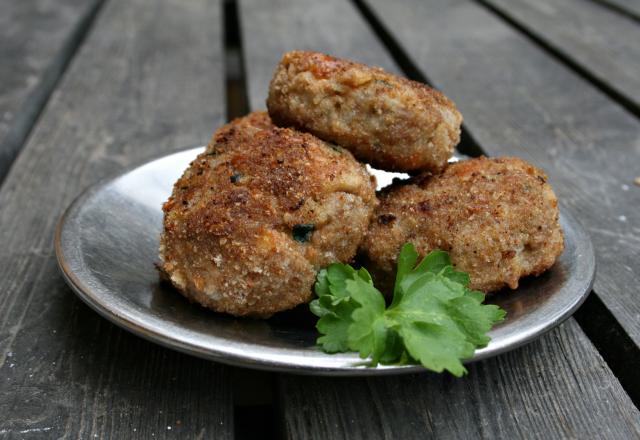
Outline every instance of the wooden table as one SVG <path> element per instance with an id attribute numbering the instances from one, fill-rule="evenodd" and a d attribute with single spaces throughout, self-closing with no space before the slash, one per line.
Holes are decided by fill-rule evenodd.
<path id="1" fill-rule="evenodd" d="M 228 0 L 0 0 L 0 247 L 0 438 L 363 438 L 640 438 L 640 296 L 640 119 L 640 3 L 636 0 L 407 0 L 392 2 L 381 0 Z M 229 118 L 263 106 L 272 69 L 284 51 L 296 48 L 317 50 L 373 64 L 438 87 L 455 101 L 466 119 L 461 151 L 469 154 L 518 155 L 546 169 L 564 206 L 576 213 L 590 233 L 597 250 L 598 272 L 593 293 L 575 317 L 531 344 L 497 358 L 473 364 L 465 379 L 433 374 L 363 379 L 330 379 L 255 372 L 233 368 L 173 352 L 140 339 L 108 323 L 81 303 L 64 283 L 57 269 L 51 238 L 60 213 L 84 187 L 131 164 L 206 141 L 215 128 Z"/>

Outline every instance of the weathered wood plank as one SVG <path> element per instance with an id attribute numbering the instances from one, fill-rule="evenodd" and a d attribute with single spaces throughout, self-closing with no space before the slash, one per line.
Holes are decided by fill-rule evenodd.
<path id="1" fill-rule="evenodd" d="M 530 2 L 523 0 L 482 0 L 558 53 L 569 62 L 578 66 L 600 83 L 628 100 L 640 113 L 640 27 L 636 21 L 593 2 L 581 0 L 567 0 L 560 2 L 549 0 Z"/>
<path id="2" fill-rule="evenodd" d="M 6 174 L 52 90 L 62 73 L 67 62 L 88 24 L 103 0 L 35 0 L 23 1 L 1 0 L 0 5 L 0 56 L 2 60 L 0 64 L 0 183 Z"/>
<path id="3" fill-rule="evenodd" d="M 610 439 L 637 438 L 640 434 L 640 413 L 628 400 L 617 382 L 610 380 L 608 369 L 602 358 L 592 356 L 592 346 L 572 319 L 558 329 L 529 345 L 500 357 L 470 365 L 468 377 L 457 379 L 450 376 L 427 373 L 418 375 L 361 379 L 282 377 L 279 383 L 284 436 L 291 439 L 367 439 L 428 438 L 492 439 L 499 438 L 545 439 L 550 438 L 591 438 Z"/>
<path id="4" fill-rule="evenodd" d="M 434 83 L 456 102 L 465 118 L 465 124 L 489 155 L 515 155 L 523 157 L 547 171 L 560 200 L 577 214 L 590 233 L 597 252 L 598 271 L 594 290 L 635 342 L 640 345 L 640 306 L 636 293 L 640 282 L 640 188 L 633 183 L 638 174 L 637 165 L 640 161 L 640 122 L 606 96 L 483 7 L 463 0 L 404 1 L 393 6 L 381 0 L 371 0 L 369 4 L 387 29 L 393 29 L 396 39 Z"/>
<path id="5" fill-rule="evenodd" d="M 250 106 L 254 109 L 266 108 L 266 100 L 269 83 L 274 70 L 283 53 L 290 50 L 311 50 L 330 53 L 336 56 L 348 56 L 358 61 L 379 66 L 396 73 L 400 72 L 389 56 L 381 55 L 387 51 L 384 47 L 369 31 L 366 23 L 359 18 L 356 11 L 349 5 L 342 2 L 330 1 L 330 8 L 324 2 L 276 0 L 267 3 L 256 0 L 244 0 L 239 2 L 241 19 L 241 32 L 248 37 L 243 40 L 248 92 Z M 269 34 L 260 34 L 268 28 Z M 332 23 L 330 28 L 325 27 L 328 22 Z M 333 29 L 341 29 L 338 34 Z"/>
<path id="6" fill-rule="evenodd" d="M 0 415 L 0 433 L 8 437 L 46 436 L 52 438 L 162 438 L 176 435 L 186 438 L 231 438 L 233 426 L 228 368 L 158 347 L 112 326 L 77 300 L 63 281 L 56 266 L 52 242 L 54 226 L 62 210 L 87 185 L 142 159 L 206 141 L 225 113 L 221 13 L 221 2 L 202 0 L 113 0 L 106 5 L 86 41 L 56 90 L 23 151 L 9 173 L 0 192 L 0 250 Z"/>
<path id="7" fill-rule="evenodd" d="M 535 427 L 537 435 L 550 437 L 573 429 L 582 433 L 600 426 L 611 437 L 618 433 L 638 433 L 638 413 L 594 348 L 574 321 L 570 320 L 563 330 L 557 330 L 532 346 L 473 367 L 469 378 L 456 382 L 447 376 L 421 375 L 410 378 L 394 378 L 363 380 L 347 379 L 343 380 L 280 376 L 280 391 L 278 397 L 283 413 L 286 434 L 291 438 L 399 438 L 403 435 L 410 438 L 430 432 L 449 438 L 488 437 L 495 431 L 505 437 L 522 437 L 530 427 Z M 271 74 L 282 52 L 295 48 L 308 48 L 363 60 L 374 65 L 393 66 L 393 61 L 371 30 L 348 2 L 333 0 L 323 2 L 280 0 L 277 9 L 256 0 L 242 0 L 241 5 L 241 26 L 245 51 L 246 74 L 252 108 L 262 107 Z M 582 399 L 582 393 L 598 394 L 592 390 L 608 390 L 606 400 L 568 404 L 564 398 Z M 291 11 L 314 9 L 314 14 L 306 18 L 297 15 L 282 19 L 282 11 Z M 493 406 L 484 395 L 489 387 L 503 400 Z M 583 411 L 593 420 L 582 428 L 578 426 L 585 415 L 578 412 Z M 487 404 L 474 411 L 464 410 L 486 399 Z M 398 409 L 387 412 L 387 399 L 396 403 Z M 441 420 L 436 417 L 448 412 L 455 414 L 450 420 Z M 533 356 L 546 365 L 530 364 Z M 422 395 L 436 387 L 435 396 Z M 452 396 L 450 389 L 455 386 L 458 392 Z M 543 423 L 552 413 L 556 418 Z M 522 420 L 527 421 L 523 430 L 519 425 Z M 559 376 L 557 370 L 566 371 L 565 376 Z M 511 399 L 519 403 L 512 408 Z M 442 63 L 452 59 L 443 57 Z"/>
<path id="8" fill-rule="evenodd" d="M 636 0 L 595 0 L 600 3 L 620 13 L 625 14 L 636 19 L 636 20 L 640 20 L 640 3 Z"/>

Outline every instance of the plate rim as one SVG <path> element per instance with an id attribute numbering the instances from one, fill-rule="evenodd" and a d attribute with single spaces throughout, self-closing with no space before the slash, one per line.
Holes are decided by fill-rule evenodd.
<path id="1" fill-rule="evenodd" d="M 149 327 L 132 316 L 120 313 L 100 300 L 100 295 L 84 284 L 74 272 L 66 256 L 62 240 L 65 227 L 69 225 L 69 219 L 83 206 L 84 202 L 100 190 L 135 170 L 171 156 L 179 154 L 195 153 L 205 147 L 200 146 L 177 150 L 127 167 L 116 174 L 102 179 L 83 190 L 65 209 L 57 222 L 54 237 L 54 247 L 58 267 L 65 281 L 82 301 L 101 316 L 119 327 L 147 340 L 186 354 L 234 366 L 277 372 L 307 375 L 353 376 L 371 376 L 405 374 L 424 372 L 429 371 L 419 365 L 395 365 L 371 367 L 359 366 L 326 367 L 326 366 L 292 364 L 271 359 L 267 360 L 259 357 L 244 356 L 210 348 L 177 338 Z M 496 356 L 523 346 L 542 336 L 569 318 L 592 292 L 596 271 L 596 262 L 593 245 L 589 235 L 582 225 L 561 202 L 560 207 L 560 218 L 568 221 L 577 232 L 587 240 L 583 244 L 587 267 L 592 267 L 589 278 L 582 285 L 584 290 L 562 313 L 534 328 L 513 342 L 487 350 L 490 346 L 477 350 L 473 358 L 463 361 L 468 364 Z"/>

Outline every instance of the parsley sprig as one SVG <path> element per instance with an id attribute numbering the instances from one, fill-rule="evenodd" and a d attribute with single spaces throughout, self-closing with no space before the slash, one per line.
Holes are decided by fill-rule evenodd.
<path id="1" fill-rule="evenodd" d="M 315 326 L 322 335 L 317 341 L 323 350 L 329 353 L 357 351 L 362 359 L 370 358 L 371 365 L 386 364 L 407 364 L 418 363 L 430 370 L 438 372 L 445 370 L 458 377 L 466 373 L 462 360 L 471 358 L 476 348 L 486 346 L 490 340 L 486 334 L 494 324 L 504 319 L 506 312 L 495 305 L 484 305 L 484 293 L 469 289 L 469 275 L 454 269 L 447 253 L 443 251 L 433 251 L 418 264 L 418 254 L 412 244 L 405 244 L 400 251 L 392 302 L 387 308 L 381 292 L 374 286 L 370 274 L 363 268 L 357 270 L 348 265 L 335 263 L 320 271 L 315 285 L 316 299 L 310 303 L 310 310 L 320 318 Z"/>

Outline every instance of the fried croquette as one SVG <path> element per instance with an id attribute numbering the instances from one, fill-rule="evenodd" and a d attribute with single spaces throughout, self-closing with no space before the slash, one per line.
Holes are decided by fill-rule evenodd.
<path id="1" fill-rule="evenodd" d="M 255 113 L 218 129 L 206 150 L 196 158 L 175 185 L 171 196 L 164 206 L 164 225 L 160 248 L 160 269 L 176 288 L 188 298 L 216 311 L 242 316 L 264 318 L 313 299 L 312 287 L 318 270 L 333 262 L 350 262 L 366 232 L 376 202 L 375 181 L 347 150 L 326 143 L 309 134 L 272 126 L 265 113 Z"/>
<path id="2" fill-rule="evenodd" d="M 441 175 L 424 174 L 404 184 L 397 184 L 382 192 L 367 237 L 363 243 L 362 250 L 375 278 L 385 284 L 385 280 L 393 279 L 398 251 L 405 242 L 412 242 L 420 254 L 424 255 L 435 249 L 447 250 L 456 268 L 470 274 L 471 288 L 487 292 L 495 291 L 505 286 L 516 289 L 520 278 L 527 275 L 538 275 L 550 268 L 563 250 L 563 235 L 559 223 L 559 211 L 556 196 L 542 171 L 520 159 L 514 158 L 479 158 L 450 164 Z"/>
<path id="3" fill-rule="evenodd" d="M 284 54 L 271 81 L 267 103 L 269 114 L 276 125 L 293 127 L 311 133 L 326 141 L 333 142 L 350 150 L 356 158 L 380 169 L 392 171 L 439 171 L 445 166 L 459 140 L 462 117 L 452 101 L 439 92 L 423 84 L 393 75 L 384 70 L 314 52 L 294 51 Z"/>
<path id="4" fill-rule="evenodd" d="M 250 142 L 257 131 L 262 130 L 276 128 L 266 111 L 255 111 L 243 117 L 235 119 L 229 123 L 222 126 L 215 132 L 207 146 L 207 152 L 221 152 L 229 149 L 238 147 L 243 148 L 245 142 Z"/>

